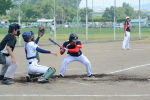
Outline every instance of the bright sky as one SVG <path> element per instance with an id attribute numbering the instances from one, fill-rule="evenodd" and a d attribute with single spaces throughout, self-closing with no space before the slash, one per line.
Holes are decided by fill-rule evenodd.
<path id="1" fill-rule="evenodd" d="M 106 7 L 114 6 L 114 0 L 93 0 L 93 6 L 101 6 L 105 8 Z M 139 4 L 139 0 L 116 0 L 116 6 L 122 6 L 123 1 L 124 2 L 128 3 L 132 5 L 138 5 Z M 86 6 L 86 0 L 82 0 L 80 4 L 80 8 L 81 8 Z M 150 3 L 150 0 L 140 0 L 141 4 L 145 4 Z M 92 0 L 87 0 L 88 2 L 88 7 L 91 7 L 92 5 Z"/>

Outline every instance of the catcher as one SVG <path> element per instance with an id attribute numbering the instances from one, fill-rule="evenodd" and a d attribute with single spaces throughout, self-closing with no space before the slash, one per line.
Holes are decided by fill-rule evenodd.
<path id="1" fill-rule="evenodd" d="M 65 52 L 66 50 L 67 52 L 67 54 L 65 59 L 63 60 L 61 69 L 60 73 L 60 77 L 64 77 L 66 72 L 67 65 L 71 62 L 76 61 L 78 61 L 85 65 L 88 78 L 89 77 L 94 77 L 91 72 L 91 65 L 89 61 L 86 56 L 83 55 L 81 50 L 80 49 L 82 48 L 82 44 L 81 43 L 78 39 L 78 37 L 75 33 L 71 33 L 69 37 L 69 41 L 64 42 L 64 43 L 62 47 L 60 47 L 60 53 L 62 56 Z"/>
<path id="2" fill-rule="evenodd" d="M 44 53 L 49 54 L 51 54 L 57 56 L 57 53 L 46 50 L 41 49 L 38 45 L 37 46 L 39 40 L 42 35 L 43 37 L 44 32 L 43 34 L 44 31 L 42 30 L 41 32 L 39 27 L 39 31 L 38 34 L 39 32 L 38 36 L 39 35 L 37 39 L 34 42 L 34 33 L 31 31 L 24 32 L 22 35 L 23 38 L 26 43 L 24 47 L 26 55 L 27 63 L 27 67 L 28 75 L 26 77 L 28 82 L 33 81 L 33 78 L 38 77 L 39 77 L 38 80 L 38 82 L 48 82 L 48 79 L 56 72 L 55 68 L 43 66 L 42 65 L 38 65 L 38 59 L 36 57 L 36 52 Z"/>

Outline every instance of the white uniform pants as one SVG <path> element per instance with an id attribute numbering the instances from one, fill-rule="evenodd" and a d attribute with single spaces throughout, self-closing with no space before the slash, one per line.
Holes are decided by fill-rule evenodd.
<path id="1" fill-rule="evenodd" d="M 130 41 L 130 32 L 126 31 L 126 36 L 124 36 L 123 44 L 122 45 L 122 49 L 130 49 L 129 43 Z"/>
<path id="2" fill-rule="evenodd" d="M 6 56 L 5 55 L 6 60 L 6 64 L 2 64 L 2 66 L 1 70 L 0 75 L 4 75 L 4 77 L 11 78 L 13 79 L 14 77 L 14 75 L 18 66 L 18 63 L 12 63 L 12 59 Z"/>
<path id="3" fill-rule="evenodd" d="M 77 57 L 72 56 L 68 54 L 67 54 L 65 59 L 63 60 L 61 69 L 60 74 L 63 76 L 65 76 L 67 66 L 70 62 L 77 61 L 78 61 L 85 65 L 87 74 L 87 76 L 90 76 L 92 74 L 91 71 L 91 65 L 88 59 L 87 60 L 87 56 L 86 58 L 83 54 Z"/>
<path id="4" fill-rule="evenodd" d="M 54 34 L 54 30 L 51 30 L 50 33 L 50 35 L 53 35 Z"/>
<path id="5" fill-rule="evenodd" d="M 43 74 L 47 71 L 49 67 L 44 66 L 36 64 L 38 63 L 36 62 L 32 62 L 32 64 L 29 64 L 28 62 L 27 67 L 28 65 L 27 70 L 29 74 L 39 75 L 37 74 Z"/>

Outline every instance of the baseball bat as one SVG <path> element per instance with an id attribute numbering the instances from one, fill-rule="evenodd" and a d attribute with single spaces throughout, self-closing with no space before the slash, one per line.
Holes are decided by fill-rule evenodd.
<path id="1" fill-rule="evenodd" d="M 54 39 L 49 38 L 50 41 L 56 45 L 60 47 L 61 47 L 58 43 L 53 40 Z"/>

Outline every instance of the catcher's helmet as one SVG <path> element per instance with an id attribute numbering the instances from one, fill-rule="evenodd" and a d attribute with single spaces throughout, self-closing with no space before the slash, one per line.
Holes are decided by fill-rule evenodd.
<path id="1" fill-rule="evenodd" d="M 76 33 L 71 33 L 69 38 L 69 42 L 77 42 L 78 41 L 78 37 Z"/>
<path id="2" fill-rule="evenodd" d="M 28 42 L 28 40 L 30 37 L 34 38 L 34 33 L 31 31 L 26 31 L 28 32 L 24 32 L 22 35 L 23 38 L 25 42 Z"/>

